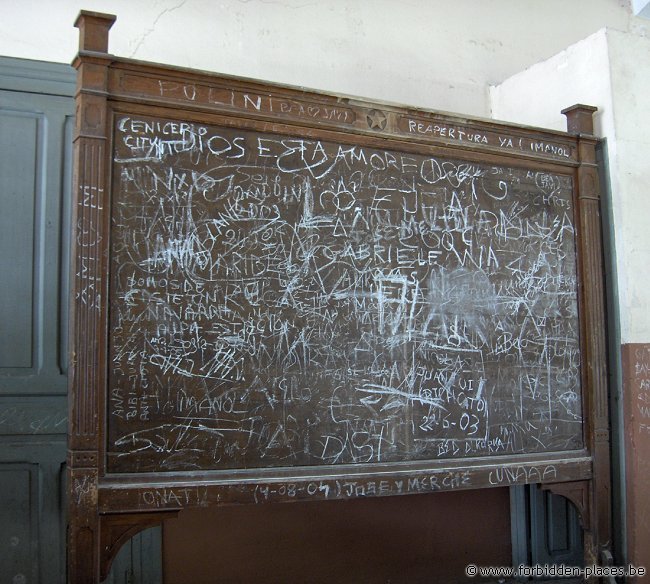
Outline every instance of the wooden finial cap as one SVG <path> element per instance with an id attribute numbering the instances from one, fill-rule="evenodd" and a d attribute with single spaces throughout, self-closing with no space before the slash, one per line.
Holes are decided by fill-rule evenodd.
<path id="1" fill-rule="evenodd" d="M 116 19 L 114 15 L 82 10 L 76 20 L 74 26 L 78 28 L 80 32 L 79 41 L 79 50 L 108 53 L 108 35 L 109 31 Z"/>
<path id="2" fill-rule="evenodd" d="M 594 130 L 593 123 L 593 114 L 597 111 L 597 107 L 581 104 L 577 104 L 565 109 L 560 112 L 567 117 L 567 130 L 569 133 L 593 135 Z"/>

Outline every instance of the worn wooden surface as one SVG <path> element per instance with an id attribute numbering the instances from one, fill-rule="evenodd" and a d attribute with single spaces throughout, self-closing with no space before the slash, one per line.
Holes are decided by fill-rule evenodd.
<path id="1" fill-rule="evenodd" d="M 194 584 L 250 582 L 341 584 L 419 584 L 468 582 L 464 572 L 466 564 L 487 565 L 509 565 L 511 560 L 509 534 L 508 489 L 481 491 L 451 492 L 417 496 L 284 505 L 221 507 L 186 512 L 164 527 L 165 583 L 170 584 Z"/>
<path id="2" fill-rule="evenodd" d="M 650 478 L 650 346 L 647 342 L 622 345 L 623 385 L 626 389 L 624 407 L 625 415 L 626 455 L 628 560 L 636 566 L 648 566 L 650 562 L 650 500 L 647 493 L 647 485 Z"/>

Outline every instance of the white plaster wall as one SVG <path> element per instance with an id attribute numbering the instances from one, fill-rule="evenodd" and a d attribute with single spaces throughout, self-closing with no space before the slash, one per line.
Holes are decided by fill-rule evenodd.
<path id="1" fill-rule="evenodd" d="M 607 32 L 604 28 L 550 58 L 516 74 L 490 89 L 491 115 L 495 118 L 522 124 L 540 126 L 566 131 L 566 119 L 561 110 L 578 102 L 599 107 L 594 117 L 595 131 L 598 136 L 611 136 L 614 128 Z"/>
<path id="2" fill-rule="evenodd" d="M 650 93 L 650 40 L 641 28 L 627 32 L 603 29 L 549 59 L 513 76 L 490 90 L 493 116 L 517 123 L 539 125 L 561 129 L 565 128 L 564 118 L 557 112 L 574 103 L 585 103 L 600 108 L 595 120 L 595 134 L 607 138 L 611 188 L 622 343 L 641 343 L 650 341 L 650 270 L 647 265 L 650 254 L 650 187 L 648 159 L 650 155 L 650 110 L 647 97 Z"/>
<path id="3" fill-rule="evenodd" d="M 630 0 L 186 0 L 0 0 L 0 55 L 70 63 L 77 49 L 77 30 L 71 26 L 81 8 L 117 14 L 118 19 L 111 33 L 110 51 L 117 55 L 245 76 L 477 116 L 489 115 L 487 86 L 501 82 L 512 74 L 548 57 L 606 25 L 625 30 L 639 25 L 631 10 Z"/>
<path id="4" fill-rule="evenodd" d="M 617 255 L 617 268 L 619 272 L 619 288 L 624 287 L 625 291 L 621 313 L 623 326 L 621 342 L 638 343 L 650 341 L 650 123 L 650 37 L 614 31 L 608 31 L 616 146 L 616 162 L 617 170 L 614 196 L 619 198 L 619 214 L 615 228 L 618 249 L 620 240 L 622 244 Z"/>

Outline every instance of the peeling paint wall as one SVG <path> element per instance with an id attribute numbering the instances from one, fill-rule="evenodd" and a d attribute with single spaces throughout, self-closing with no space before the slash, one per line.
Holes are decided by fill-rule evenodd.
<path id="1" fill-rule="evenodd" d="M 72 25 L 80 9 L 114 13 L 119 17 L 111 33 L 110 50 L 117 55 L 250 77 L 478 116 L 489 116 L 487 88 L 608 25 L 625 31 L 639 25 L 627 0 L 409 0 L 117 0 L 0 0 L 0 55 L 69 63 L 77 50 L 77 32 Z"/>

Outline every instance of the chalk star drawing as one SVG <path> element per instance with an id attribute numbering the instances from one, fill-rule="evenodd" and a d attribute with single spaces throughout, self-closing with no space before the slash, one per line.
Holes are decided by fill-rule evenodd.
<path id="1" fill-rule="evenodd" d="M 387 118 L 385 114 L 379 110 L 373 109 L 368 113 L 367 117 L 367 121 L 370 129 L 375 129 L 384 130 L 386 126 L 387 122 Z"/>

